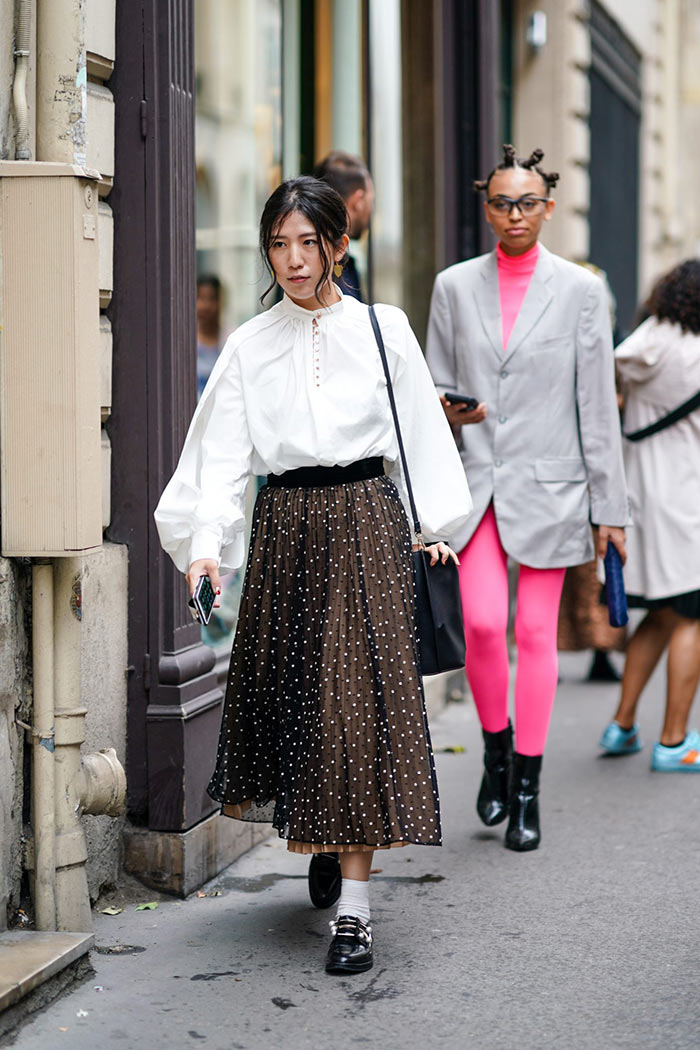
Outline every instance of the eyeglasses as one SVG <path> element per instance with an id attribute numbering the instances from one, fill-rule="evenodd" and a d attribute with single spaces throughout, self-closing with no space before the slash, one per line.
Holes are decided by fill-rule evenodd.
<path id="1" fill-rule="evenodd" d="M 549 202 L 550 198 L 537 197 L 530 195 L 526 195 L 516 199 L 501 195 L 487 199 L 487 206 L 492 213 L 499 215 L 510 215 L 514 207 L 523 215 L 534 215 L 541 211 L 545 205 Z"/>

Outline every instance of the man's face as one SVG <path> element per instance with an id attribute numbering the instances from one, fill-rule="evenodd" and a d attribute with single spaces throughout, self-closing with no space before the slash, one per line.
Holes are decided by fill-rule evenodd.
<path id="1" fill-rule="evenodd" d="M 204 326 L 209 326 L 218 324 L 219 318 L 220 304 L 217 290 L 211 285 L 207 283 L 203 283 L 197 290 L 196 311 L 198 322 Z"/>

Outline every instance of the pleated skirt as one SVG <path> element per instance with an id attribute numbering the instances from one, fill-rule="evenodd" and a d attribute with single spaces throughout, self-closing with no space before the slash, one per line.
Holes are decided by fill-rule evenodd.
<path id="1" fill-rule="evenodd" d="M 306 853 L 384 848 L 410 843 L 440 845 L 441 833 L 438 794 L 421 678 L 418 671 L 414 616 L 414 587 L 409 524 L 394 483 L 384 476 L 361 481 L 313 487 L 264 487 L 257 498 L 237 630 L 232 652 L 215 771 L 207 789 L 226 815 L 249 821 L 271 822 L 293 851 Z"/>

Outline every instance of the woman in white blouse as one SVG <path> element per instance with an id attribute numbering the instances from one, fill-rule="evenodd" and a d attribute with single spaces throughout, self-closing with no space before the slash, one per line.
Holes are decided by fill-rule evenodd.
<path id="1" fill-rule="evenodd" d="M 161 542 L 193 588 L 204 573 L 218 589 L 220 571 L 238 568 L 244 559 L 244 493 L 250 473 L 269 475 L 256 503 L 237 633 L 234 644 L 215 772 L 208 789 L 229 817 L 272 822 L 291 850 L 341 865 L 342 884 L 326 967 L 329 972 L 359 972 L 373 965 L 368 884 L 373 850 L 410 843 L 441 844 L 439 805 L 414 634 L 411 539 L 397 445 L 382 366 L 366 307 L 338 291 L 331 276 L 348 249 L 346 208 L 338 194 L 319 180 L 306 177 L 285 181 L 267 201 L 260 224 L 260 249 L 272 277 L 284 294 L 282 301 L 237 329 L 224 348 L 194 415 L 178 466 L 155 511 Z M 456 556 L 443 541 L 463 526 L 472 506 L 461 463 L 423 356 L 402 310 L 380 305 L 377 312 L 386 346 L 417 506 L 434 561 Z"/>
<path id="2" fill-rule="evenodd" d="M 633 525 L 629 532 L 625 581 L 629 604 L 648 611 L 628 645 L 619 704 L 614 719 L 604 731 L 600 746 L 610 754 L 631 754 L 642 748 L 636 716 L 638 699 L 664 651 L 668 649 L 666 710 L 661 734 L 651 753 L 651 769 L 672 772 L 700 772 L 700 733 L 687 730 L 690 711 L 700 678 L 700 407 L 643 439 L 623 443 Z M 661 420 L 700 391 L 700 260 L 692 259 L 681 264 L 658 281 L 646 306 L 650 316 L 616 349 L 616 365 L 624 399 L 624 432 L 631 435 Z"/>

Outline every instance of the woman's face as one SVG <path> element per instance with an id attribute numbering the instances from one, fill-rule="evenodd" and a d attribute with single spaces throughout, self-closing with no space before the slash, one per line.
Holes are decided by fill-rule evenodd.
<path id="1" fill-rule="evenodd" d="M 277 282 L 290 299 L 300 306 L 310 310 L 331 304 L 337 297 L 332 288 L 330 273 L 322 290 L 316 296 L 316 289 L 323 276 L 323 263 L 319 249 L 319 237 L 312 223 L 302 212 L 293 211 L 284 219 L 270 245 L 268 255 Z M 323 245 L 331 265 L 342 260 L 347 249 L 348 239 L 345 235 L 340 245 L 334 249 L 328 244 Z"/>
<path id="2" fill-rule="evenodd" d="M 538 173 L 518 168 L 497 171 L 491 178 L 484 207 L 487 222 L 491 225 L 504 251 L 511 255 L 520 255 L 532 248 L 538 239 L 543 222 L 550 220 L 555 204 L 550 198 L 544 203 L 542 198 L 548 198 L 548 189 L 543 179 Z M 522 205 L 516 207 L 503 198 L 514 201 L 524 198 Z"/>

